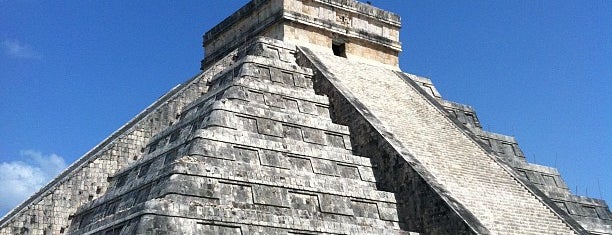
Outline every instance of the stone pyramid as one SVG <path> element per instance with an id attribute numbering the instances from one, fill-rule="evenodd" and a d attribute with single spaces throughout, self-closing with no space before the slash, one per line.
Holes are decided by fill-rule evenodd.
<path id="1" fill-rule="evenodd" d="M 0 235 L 9 234 L 612 234 L 612 216 L 605 201 L 572 195 L 555 169 L 528 163 L 513 137 L 483 131 L 472 107 L 444 100 L 429 79 L 401 72 L 398 66 L 400 18 L 395 14 L 351 0 L 253 0 L 204 35 L 205 58 L 202 62 L 202 72 L 162 97 L 84 156 L 42 189 L 0 220 Z"/>

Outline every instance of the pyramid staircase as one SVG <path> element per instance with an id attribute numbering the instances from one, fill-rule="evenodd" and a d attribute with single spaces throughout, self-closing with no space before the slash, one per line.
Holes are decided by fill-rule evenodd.
<path id="1" fill-rule="evenodd" d="M 312 70 L 298 66 L 295 62 L 295 50 L 278 41 L 260 38 L 247 47 L 240 49 L 235 62 L 209 81 L 209 89 L 204 95 L 184 108 L 178 121 L 152 138 L 140 160 L 129 167 L 116 173 L 106 194 L 79 209 L 72 221 L 69 234 L 156 234 L 164 232 L 180 234 L 410 234 L 400 229 L 394 194 L 377 190 L 370 160 L 366 157 L 352 154 L 348 127 L 332 123 L 330 118 L 328 97 L 316 95 L 312 87 Z"/>
<path id="2" fill-rule="evenodd" d="M 485 131 L 482 127 L 475 110 L 470 106 L 446 100 L 445 101 L 429 79 L 410 74 L 404 74 L 406 79 L 409 79 L 418 84 L 421 89 L 434 100 L 440 103 L 443 108 L 449 112 L 450 116 L 454 118 L 480 141 L 493 153 L 502 161 L 513 169 L 522 180 L 534 186 L 549 198 L 551 202 L 578 223 L 590 233 L 595 234 L 612 234 L 612 215 L 606 202 L 603 200 L 586 196 L 579 196 L 572 193 L 557 169 L 549 166 L 540 165 L 528 162 L 516 139 L 511 136 Z"/>

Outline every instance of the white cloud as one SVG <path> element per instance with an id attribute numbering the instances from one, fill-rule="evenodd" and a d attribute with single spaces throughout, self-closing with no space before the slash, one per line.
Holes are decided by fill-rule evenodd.
<path id="1" fill-rule="evenodd" d="M 35 51 L 32 47 L 17 40 L 15 40 L 5 39 L 2 43 L 2 47 L 6 54 L 9 56 L 17 58 L 30 59 L 41 59 L 41 55 Z"/>
<path id="2" fill-rule="evenodd" d="M 44 155 L 40 152 L 32 150 L 24 150 L 19 153 L 23 161 L 0 162 L 0 216 L 6 213 L 13 208 L 26 199 L 47 183 L 66 167 L 64 159 L 56 154 Z"/>
<path id="3" fill-rule="evenodd" d="M 33 150 L 24 150 L 20 151 L 20 156 L 30 159 L 31 164 L 35 165 L 40 166 L 42 171 L 48 175 L 50 175 L 53 177 L 58 173 L 65 169 L 66 165 L 64 160 L 62 157 L 55 154 L 47 155 L 43 155 L 41 152 Z"/>

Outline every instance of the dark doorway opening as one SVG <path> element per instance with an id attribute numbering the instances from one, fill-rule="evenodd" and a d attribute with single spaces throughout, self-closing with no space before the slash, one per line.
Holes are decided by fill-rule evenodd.
<path id="1" fill-rule="evenodd" d="M 334 42 L 332 44 L 332 48 L 334 55 L 346 58 L 346 43 Z"/>

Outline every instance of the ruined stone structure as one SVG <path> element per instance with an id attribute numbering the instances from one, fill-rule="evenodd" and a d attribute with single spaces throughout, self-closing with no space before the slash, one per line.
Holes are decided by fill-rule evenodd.
<path id="1" fill-rule="evenodd" d="M 571 194 L 556 169 L 528 163 L 514 138 L 482 130 L 476 114 L 471 107 L 444 100 L 429 79 L 405 73 L 398 68 L 400 18 L 395 14 L 350 0 L 253 0 L 204 35 L 205 56 L 200 73 L 162 97 L 85 155 L 32 197 L 9 213 L 0 222 L 0 235 L 17 234 L 612 234 L 612 215 L 604 201 Z"/>

